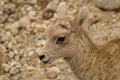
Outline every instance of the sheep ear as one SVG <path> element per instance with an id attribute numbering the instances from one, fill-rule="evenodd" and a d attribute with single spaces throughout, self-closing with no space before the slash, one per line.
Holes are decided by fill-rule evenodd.
<path id="1" fill-rule="evenodd" d="M 59 17 L 63 17 L 67 15 L 68 9 L 68 7 L 65 2 L 61 2 L 58 6 L 57 9 L 57 13 Z"/>
<path id="2" fill-rule="evenodd" d="M 86 22 L 85 21 L 87 18 L 89 14 L 89 9 L 86 7 L 84 7 L 80 9 L 75 15 L 73 21 L 73 25 L 77 27 L 79 26 L 80 27 L 84 25 L 82 24 Z"/>

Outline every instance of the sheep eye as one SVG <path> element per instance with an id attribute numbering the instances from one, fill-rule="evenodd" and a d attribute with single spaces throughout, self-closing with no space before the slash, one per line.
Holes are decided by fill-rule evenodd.
<path id="1" fill-rule="evenodd" d="M 58 37 L 56 43 L 59 44 L 63 43 L 65 39 L 65 37 Z"/>
<path id="2" fill-rule="evenodd" d="M 62 24 L 59 25 L 63 28 L 68 28 L 66 26 L 68 25 Z"/>

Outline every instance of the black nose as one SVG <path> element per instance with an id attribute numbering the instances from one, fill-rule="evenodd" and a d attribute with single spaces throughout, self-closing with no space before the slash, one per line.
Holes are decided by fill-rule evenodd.
<path id="1" fill-rule="evenodd" d="M 40 60 L 41 60 L 46 57 L 44 56 L 46 55 L 41 55 L 39 56 Z"/>

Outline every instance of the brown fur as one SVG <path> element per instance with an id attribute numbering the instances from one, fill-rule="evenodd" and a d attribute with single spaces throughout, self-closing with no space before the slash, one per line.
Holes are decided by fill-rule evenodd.
<path id="1" fill-rule="evenodd" d="M 53 20 L 49 25 L 46 31 L 46 43 L 42 51 L 40 56 L 42 55 L 46 55 L 44 57 L 40 57 L 41 60 L 42 61 L 46 63 L 47 60 L 47 63 L 51 62 L 60 57 L 62 57 L 68 62 L 71 67 L 71 68 L 76 75 L 80 80 L 120 80 L 120 39 L 117 39 L 110 41 L 107 43 L 103 45 L 97 46 L 94 45 L 85 32 L 82 28 L 83 27 L 86 25 L 87 18 L 89 17 L 89 9 L 85 7 L 83 8 L 79 11 L 77 13 L 74 17 L 74 19 L 71 19 L 67 14 L 67 8 L 64 6 L 66 6 L 64 2 L 62 2 L 58 7 L 58 13 L 59 17 Z M 59 39 L 62 37 L 66 38 L 63 40 Z M 63 8 L 65 9 L 60 9 Z"/>

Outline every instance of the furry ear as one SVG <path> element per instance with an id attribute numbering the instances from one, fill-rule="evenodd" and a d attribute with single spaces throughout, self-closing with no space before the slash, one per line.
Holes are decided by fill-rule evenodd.
<path id="1" fill-rule="evenodd" d="M 68 7 L 66 3 L 65 2 L 62 2 L 58 5 L 57 9 L 57 13 L 59 17 L 63 17 L 67 15 L 68 9 Z"/>
<path id="2" fill-rule="evenodd" d="M 84 7 L 80 9 L 75 15 L 73 21 L 73 25 L 76 27 L 80 26 L 79 27 L 83 26 L 83 24 L 84 24 L 86 20 L 89 15 L 89 11 L 90 12 L 88 8 L 86 7 Z"/>

